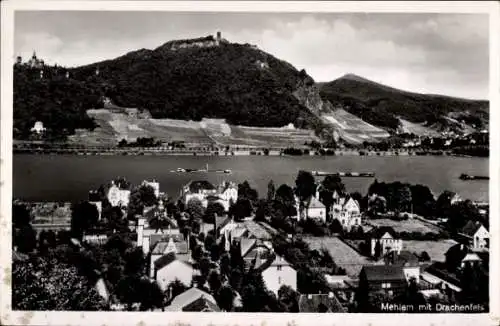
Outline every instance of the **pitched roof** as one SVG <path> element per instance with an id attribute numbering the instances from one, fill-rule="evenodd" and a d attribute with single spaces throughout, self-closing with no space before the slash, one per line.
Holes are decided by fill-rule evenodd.
<path id="1" fill-rule="evenodd" d="M 332 293 L 328 294 L 301 294 L 298 302 L 299 308 L 299 312 L 305 312 L 303 313 L 312 312 L 321 312 L 323 308 L 327 311 L 324 312 L 347 312 L 342 306 L 335 295 Z"/>
<path id="2" fill-rule="evenodd" d="M 406 280 L 403 270 L 403 266 L 387 265 L 364 265 L 361 272 L 362 273 L 364 272 L 368 281 L 402 281 Z"/>
<path id="3" fill-rule="evenodd" d="M 195 181 L 191 181 L 188 185 L 190 192 L 197 192 L 201 190 L 214 190 L 216 189 L 214 185 L 209 182 L 205 180 L 197 180 Z"/>
<path id="4" fill-rule="evenodd" d="M 483 225 L 479 222 L 470 221 L 462 228 L 461 233 L 472 237 L 481 227 Z"/>
<path id="5" fill-rule="evenodd" d="M 477 254 L 473 253 L 467 253 L 465 257 L 461 260 L 464 262 L 465 261 L 481 261 L 481 259 Z"/>
<path id="6" fill-rule="evenodd" d="M 417 256 L 413 253 L 410 252 L 406 250 L 402 250 L 399 254 L 397 252 L 393 251 L 389 252 L 385 257 L 387 261 L 391 264 L 401 266 L 418 266 L 419 260 Z"/>
<path id="7" fill-rule="evenodd" d="M 157 259 L 154 263 L 155 269 L 159 270 L 177 260 L 186 264 L 187 266 L 192 267 L 187 261 L 183 260 L 177 259 L 176 254 L 172 252 L 170 252 Z"/>
<path id="8" fill-rule="evenodd" d="M 324 204 L 319 201 L 319 199 L 314 196 L 311 196 L 308 201 L 307 205 L 307 208 L 321 208 L 321 209 L 325 208 Z"/>
<path id="9" fill-rule="evenodd" d="M 254 221 L 245 221 L 243 224 L 246 229 L 247 229 L 249 233 L 258 239 L 267 240 L 271 240 L 272 238 L 271 234 L 264 228 L 261 225 Z"/>
<path id="10" fill-rule="evenodd" d="M 182 311 L 187 311 L 192 312 L 190 311 L 201 312 L 220 312 L 221 310 L 217 304 L 202 296 L 197 299 L 191 303 L 186 305 L 182 308 Z"/>
<path id="11" fill-rule="evenodd" d="M 151 249 L 155 248 L 158 243 L 161 242 L 168 242 L 172 238 L 177 247 L 178 253 L 181 253 L 181 249 L 185 247 L 180 247 L 176 245 L 179 243 L 186 242 L 183 235 L 181 234 L 176 234 L 172 235 L 166 234 L 152 234 L 149 236 L 150 242 L 150 249 Z M 187 249 L 184 250 L 187 252 Z"/>
<path id="12" fill-rule="evenodd" d="M 184 307 L 185 307 L 193 303 L 197 300 L 202 297 L 206 300 L 216 305 L 216 301 L 214 297 L 208 293 L 201 290 L 197 288 L 193 287 L 178 295 L 173 299 L 171 303 L 166 309 L 168 311 L 182 311 Z"/>
<path id="13" fill-rule="evenodd" d="M 370 231 L 370 235 L 372 238 L 376 238 L 378 239 L 385 235 L 387 233 L 389 233 L 393 238 L 398 239 L 400 238 L 392 227 L 384 226 L 382 227 L 377 227 L 373 229 Z"/>
<path id="14" fill-rule="evenodd" d="M 243 257 L 249 252 L 257 241 L 256 239 L 243 238 L 240 240 L 240 244 L 241 256 Z"/>

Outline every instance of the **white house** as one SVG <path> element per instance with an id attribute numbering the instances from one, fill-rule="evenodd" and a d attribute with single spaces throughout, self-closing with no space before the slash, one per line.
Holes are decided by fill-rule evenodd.
<path id="1" fill-rule="evenodd" d="M 470 246 L 473 251 L 481 251 L 489 249 L 489 233 L 487 229 L 479 222 L 469 221 L 464 227 L 461 231 L 460 234 L 468 240 L 469 240 Z"/>
<path id="2" fill-rule="evenodd" d="M 178 239 L 174 240 L 175 236 L 171 236 L 164 240 L 158 241 L 154 246 L 151 252 L 150 261 L 150 270 L 149 274 L 151 278 L 154 278 L 155 270 L 155 262 L 162 257 L 167 254 L 172 253 L 176 255 L 176 259 L 184 261 L 191 262 L 191 256 L 189 248 L 189 242 Z"/>
<path id="3" fill-rule="evenodd" d="M 175 253 L 171 252 L 155 260 L 154 265 L 154 278 L 163 292 L 167 290 L 170 283 L 176 280 L 178 280 L 184 284 L 187 287 L 191 286 L 192 281 L 195 274 L 195 270 L 192 265 L 188 262 L 177 259 Z"/>
<path id="4" fill-rule="evenodd" d="M 31 128 L 31 132 L 38 134 L 42 133 L 46 131 L 46 129 L 41 121 L 36 121 L 33 128 Z"/>
<path id="5" fill-rule="evenodd" d="M 128 206 L 131 191 L 128 189 L 122 189 L 115 184 L 113 180 L 112 183 L 107 194 L 107 198 L 110 203 L 112 207 L 121 206 Z"/>
<path id="6" fill-rule="evenodd" d="M 361 225 L 361 220 L 360 207 L 358 202 L 352 198 L 349 198 L 346 202 L 344 198 L 332 205 L 330 212 L 331 218 L 338 220 L 345 230 L 350 230 L 352 227 Z"/>
<path id="7" fill-rule="evenodd" d="M 379 228 L 372 230 L 370 235 L 371 253 L 372 256 L 375 256 L 376 248 L 379 242 L 380 246 L 380 254 L 383 256 L 392 251 L 400 253 L 403 247 L 403 242 L 402 240 L 391 227 L 383 227 Z"/>
<path id="8" fill-rule="evenodd" d="M 315 195 L 316 196 L 311 196 L 307 202 L 305 203 L 303 213 L 302 211 L 300 220 L 301 219 L 307 218 L 317 220 L 322 222 L 326 222 L 326 208 L 324 204 L 319 201 L 319 195 L 318 190 Z"/>
<path id="9" fill-rule="evenodd" d="M 225 211 L 229 210 L 231 203 L 235 203 L 238 197 L 238 190 L 235 183 L 223 181 L 217 188 L 207 181 L 202 180 L 200 181 L 192 181 L 181 189 L 181 196 L 184 200 L 184 203 L 187 205 L 189 201 L 195 198 L 200 201 L 205 208 L 207 207 L 209 202 L 218 202 L 223 206 Z"/>
<path id="10" fill-rule="evenodd" d="M 281 286 L 285 285 L 290 286 L 293 290 L 297 290 L 297 272 L 283 257 L 276 255 L 274 258 L 270 258 L 268 262 L 261 267 L 262 276 L 267 288 L 271 291 L 276 295 L 278 295 L 278 291 Z"/>
<path id="11" fill-rule="evenodd" d="M 169 225 L 165 228 L 154 228 L 150 226 L 148 221 L 145 217 L 140 217 L 137 221 L 136 233 L 137 235 L 136 245 L 143 249 L 143 253 L 146 255 L 150 252 L 151 248 L 155 246 L 156 242 L 161 241 L 161 239 L 165 237 L 180 236 L 180 231 L 175 221 L 170 219 L 165 220 Z"/>

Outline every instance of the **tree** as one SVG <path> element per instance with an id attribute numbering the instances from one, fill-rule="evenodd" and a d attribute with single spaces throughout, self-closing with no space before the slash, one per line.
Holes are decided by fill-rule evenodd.
<path id="1" fill-rule="evenodd" d="M 306 171 L 300 170 L 295 181 L 296 187 L 295 191 L 301 202 L 303 202 L 315 194 L 316 188 L 315 180 L 311 173 Z"/>
<path id="2" fill-rule="evenodd" d="M 399 184 L 401 185 L 396 185 L 394 191 L 394 208 L 398 211 L 409 211 L 412 201 L 412 197 L 410 187 L 406 184 Z"/>
<path id="3" fill-rule="evenodd" d="M 410 187 L 414 214 L 415 213 L 421 216 L 430 216 L 434 215 L 434 208 L 436 202 L 433 195 L 431 191 L 427 186 L 421 185 L 413 185 Z"/>
<path id="4" fill-rule="evenodd" d="M 374 256 L 377 260 L 379 258 L 382 253 L 382 248 L 381 244 L 379 240 L 377 240 L 374 250 Z"/>
<path id="5" fill-rule="evenodd" d="M 423 251 L 420 255 L 420 257 L 419 257 L 421 261 L 426 262 L 431 260 L 431 258 L 427 252 L 425 251 Z"/>
<path id="6" fill-rule="evenodd" d="M 141 248 L 137 247 L 138 248 L 131 248 L 126 251 L 125 256 L 125 261 L 126 263 L 125 268 L 125 272 L 130 275 L 134 275 L 143 273 L 145 260 L 144 254 Z"/>
<path id="7" fill-rule="evenodd" d="M 134 188 L 131 193 L 130 196 L 128 208 L 128 219 L 134 219 L 136 214 L 142 215 L 144 207 L 152 206 L 156 204 L 157 200 L 155 193 L 154 188 L 148 185 L 141 185 L 141 186 Z"/>
<path id="8" fill-rule="evenodd" d="M 72 311 L 94 311 L 106 309 L 106 304 L 91 284 L 83 277 L 78 275 L 78 271 L 75 267 L 56 261 L 49 263 L 45 258 L 37 258 L 36 260 L 24 261 L 16 261 L 13 263 L 12 280 L 12 308 L 16 310 L 34 310 L 43 311 L 52 310 L 61 311 L 65 310 Z"/>
<path id="9" fill-rule="evenodd" d="M 123 212 L 121 208 L 117 207 L 111 207 L 106 215 L 107 222 L 108 224 L 108 228 L 112 231 L 117 231 L 120 233 L 129 231 L 128 230 L 128 224 L 127 220 L 123 218 L 124 213 Z"/>
<path id="10" fill-rule="evenodd" d="M 440 194 L 436 202 L 436 214 L 439 216 L 446 217 L 452 215 L 450 214 L 451 206 L 451 201 L 452 199 L 455 195 L 456 194 L 450 191 L 446 190 L 444 192 Z"/>
<path id="11" fill-rule="evenodd" d="M 30 224 L 27 224 L 20 227 L 14 234 L 13 245 L 17 247 L 17 250 L 22 253 L 29 253 L 33 252 L 37 245 L 36 232 Z"/>
<path id="12" fill-rule="evenodd" d="M 323 187 L 327 190 L 331 191 L 332 193 L 336 191 L 339 195 L 341 195 L 345 193 L 345 186 L 342 181 L 339 175 L 327 175 L 322 182 Z"/>
<path id="13" fill-rule="evenodd" d="M 86 201 L 87 202 L 82 202 L 72 205 L 71 226 L 71 230 L 72 236 L 78 239 L 82 238 L 84 232 L 88 230 L 92 227 L 96 225 L 98 220 L 99 214 L 96 206 Z"/>
<path id="14" fill-rule="evenodd" d="M 274 199 L 275 193 L 275 188 L 274 184 L 272 180 L 270 180 L 268 184 L 267 200 L 270 201 L 272 201 Z"/>
<path id="15" fill-rule="evenodd" d="M 174 298 L 178 295 L 184 292 L 188 289 L 179 279 L 175 279 L 175 280 L 168 284 L 167 286 L 167 290 L 169 294 L 168 296 L 168 300 L 170 300 Z"/>
<path id="16" fill-rule="evenodd" d="M 216 297 L 218 305 L 223 311 L 228 312 L 232 311 L 233 308 L 234 292 L 230 285 L 225 285 L 220 288 L 220 289 Z"/>
<path id="17" fill-rule="evenodd" d="M 209 202 L 206 209 L 204 217 L 204 221 L 207 223 L 214 223 L 215 221 L 215 215 L 220 216 L 224 215 L 224 206 L 218 202 Z"/>
<path id="18" fill-rule="evenodd" d="M 193 199 L 190 199 L 186 206 L 186 211 L 192 219 L 202 219 L 205 213 L 205 209 L 202 204 L 201 201 L 196 198 L 191 198 Z"/>
<path id="19" fill-rule="evenodd" d="M 217 294 L 220 289 L 222 285 L 221 275 L 216 271 L 214 270 L 210 271 L 210 272 L 208 276 L 208 282 L 210 289 L 212 293 Z"/>
<path id="20" fill-rule="evenodd" d="M 256 203 L 258 199 L 258 193 L 255 189 L 251 188 L 250 184 L 246 180 L 242 183 L 238 185 L 238 199 L 248 199 L 251 203 Z"/>
<path id="21" fill-rule="evenodd" d="M 242 199 L 238 199 L 234 205 L 230 208 L 230 215 L 234 216 L 234 218 L 238 221 L 239 221 L 247 217 L 251 216 L 253 212 L 253 208 L 252 203 L 249 199 L 244 198 Z"/>
<path id="22" fill-rule="evenodd" d="M 289 286 L 287 285 L 283 285 L 279 288 L 278 293 L 278 300 L 286 307 L 286 311 L 289 312 L 299 312 L 298 301 L 299 294 Z"/>
<path id="23" fill-rule="evenodd" d="M 25 204 L 13 204 L 12 207 L 12 223 L 14 228 L 18 228 L 26 225 L 30 223 L 31 222 L 31 218 L 30 213 Z"/>

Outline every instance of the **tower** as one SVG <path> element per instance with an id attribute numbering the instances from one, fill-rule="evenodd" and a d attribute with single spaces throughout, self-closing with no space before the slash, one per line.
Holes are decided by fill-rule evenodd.
<path id="1" fill-rule="evenodd" d="M 221 40 L 221 32 L 219 31 L 217 31 L 216 36 L 216 44 L 219 45 Z"/>

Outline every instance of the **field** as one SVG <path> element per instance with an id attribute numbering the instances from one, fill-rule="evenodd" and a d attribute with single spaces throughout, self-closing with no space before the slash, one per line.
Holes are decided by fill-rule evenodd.
<path id="1" fill-rule="evenodd" d="M 231 126 L 222 119 L 202 119 L 202 121 L 192 121 L 168 119 L 137 118 L 136 114 L 126 114 L 124 109 L 116 110 L 101 109 L 97 110 L 88 110 L 87 114 L 94 119 L 99 126 L 93 131 L 77 130 L 75 135 L 70 137 L 71 142 L 87 145 L 116 145 L 122 138 L 130 142 L 134 141 L 139 137 L 151 137 L 162 142 L 183 141 L 187 143 L 209 145 L 215 144 L 223 146 L 232 145 L 239 146 L 276 147 L 303 146 L 305 142 L 319 141 L 312 130 L 281 128 L 264 128 L 241 126 Z"/>
<path id="2" fill-rule="evenodd" d="M 427 252 L 431 258 L 432 261 L 445 262 L 445 254 L 450 247 L 456 244 L 456 241 L 449 239 L 451 240 L 431 241 L 419 241 L 407 240 L 403 241 L 403 250 L 407 250 L 411 252 L 415 252 L 419 254 L 423 251 Z"/>
<path id="3" fill-rule="evenodd" d="M 363 265 L 372 265 L 377 263 L 366 257 L 361 255 L 355 250 L 336 237 L 304 237 L 304 241 L 308 243 L 311 249 L 315 249 L 319 250 L 322 248 L 326 248 L 330 253 L 333 259 L 337 265 L 345 269 L 348 275 L 352 277 L 358 277 Z"/>
<path id="4" fill-rule="evenodd" d="M 399 118 L 403 132 L 416 134 L 414 135 L 419 136 L 436 136 L 434 137 L 440 136 L 438 132 L 430 128 L 423 126 L 423 124 L 415 123 Z"/>
<path id="5" fill-rule="evenodd" d="M 382 129 L 374 126 L 353 115 L 342 109 L 337 109 L 331 113 L 325 114 L 322 117 L 324 121 L 333 126 L 339 134 L 340 138 L 352 144 L 360 144 L 366 141 L 371 142 L 376 142 L 381 140 L 390 136 L 389 133 Z"/>
<path id="6" fill-rule="evenodd" d="M 417 219 L 410 219 L 402 221 L 397 221 L 389 219 L 372 219 L 366 222 L 372 226 L 379 227 L 391 227 L 397 232 L 409 232 L 432 233 L 439 233 L 440 229 L 438 227 L 427 224 Z"/>

